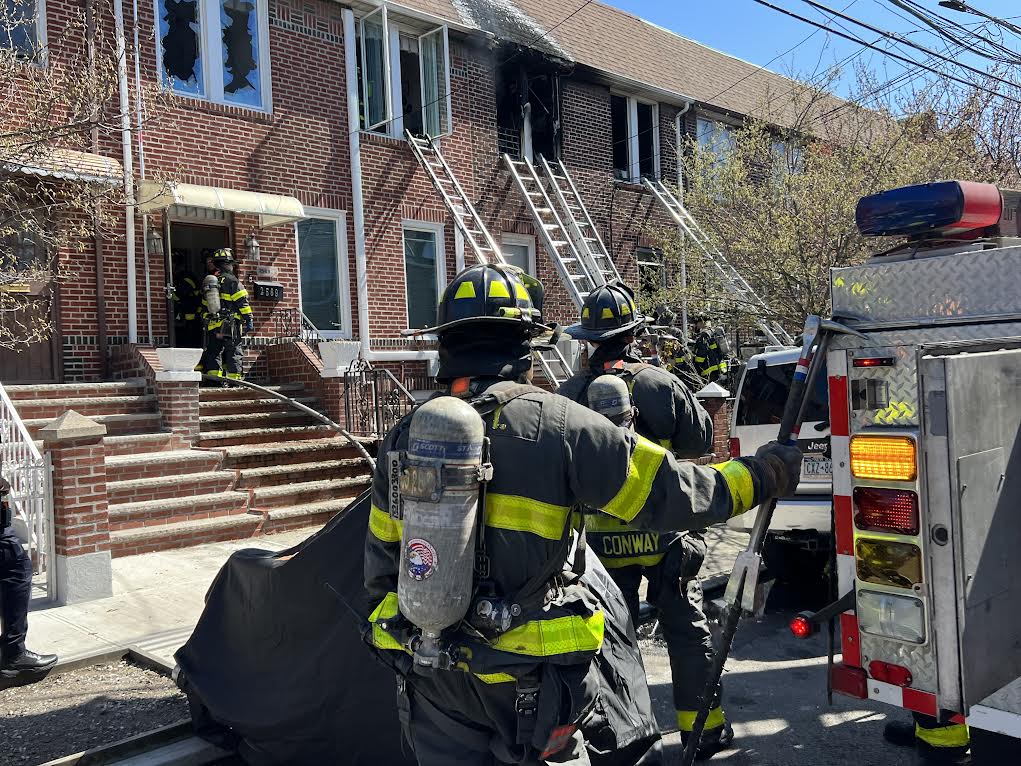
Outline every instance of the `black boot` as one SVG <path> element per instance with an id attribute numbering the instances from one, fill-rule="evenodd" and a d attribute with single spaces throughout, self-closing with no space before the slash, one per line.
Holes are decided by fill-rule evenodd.
<path id="1" fill-rule="evenodd" d="M 884 725 L 883 736 L 884 740 L 891 744 L 902 747 L 914 747 L 916 743 L 915 728 L 915 723 L 912 721 L 889 721 Z"/>
<path id="2" fill-rule="evenodd" d="M 734 739 L 734 733 L 729 721 L 721 726 L 705 730 L 702 735 L 696 752 L 695 761 L 707 760 L 717 753 L 730 747 Z M 681 731 L 682 743 L 686 746 L 689 733 Z"/>
<path id="3" fill-rule="evenodd" d="M 46 672 L 55 665 L 58 659 L 57 655 L 42 655 L 26 649 L 17 656 L 4 660 L 0 673 L 4 678 L 15 678 L 23 673 L 36 674 Z"/>

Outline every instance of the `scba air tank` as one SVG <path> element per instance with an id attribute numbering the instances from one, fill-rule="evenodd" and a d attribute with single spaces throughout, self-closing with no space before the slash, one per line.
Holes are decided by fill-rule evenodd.
<path id="1" fill-rule="evenodd" d="M 398 581 L 398 596 L 401 614 L 422 631 L 421 640 L 414 645 L 416 664 L 438 668 L 441 664 L 439 638 L 443 630 L 460 622 L 467 612 L 473 593 L 476 518 L 478 514 L 480 469 L 482 464 L 485 430 L 481 417 L 471 405 L 454 397 L 442 396 L 425 403 L 412 415 L 407 452 L 401 466 L 400 489 L 403 512 L 402 548 Z"/>
<path id="2" fill-rule="evenodd" d="M 202 286 L 202 293 L 205 301 L 207 312 L 212 315 L 218 314 L 221 308 L 220 301 L 220 292 L 219 281 L 215 275 L 209 274 L 203 279 Z"/>

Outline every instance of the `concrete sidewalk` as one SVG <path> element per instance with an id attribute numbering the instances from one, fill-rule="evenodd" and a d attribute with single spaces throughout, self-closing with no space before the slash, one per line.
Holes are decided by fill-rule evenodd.
<path id="1" fill-rule="evenodd" d="M 172 665 L 174 652 L 188 639 L 202 611 L 205 593 L 222 565 L 233 552 L 245 548 L 281 550 L 291 547 L 311 535 L 315 530 L 303 529 L 252 539 L 208 544 L 190 548 L 118 558 L 113 561 L 114 595 L 109 598 L 63 607 L 41 606 L 30 613 L 28 644 L 34 651 L 59 654 L 63 663 L 98 653 L 136 647 Z M 708 551 L 702 574 L 709 583 L 725 579 L 733 565 L 734 558 L 747 542 L 747 535 L 715 526 L 707 535 Z"/>

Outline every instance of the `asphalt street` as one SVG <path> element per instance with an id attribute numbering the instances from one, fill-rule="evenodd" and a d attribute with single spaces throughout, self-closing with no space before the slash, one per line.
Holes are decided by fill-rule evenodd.
<path id="1" fill-rule="evenodd" d="M 737 733 L 733 748 L 716 755 L 710 762 L 735 766 L 827 766 L 831 764 L 852 764 L 856 766 L 915 766 L 918 762 L 913 750 L 893 747 L 882 741 L 882 730 L 887 719 L 911 720 L 907 712 L 881 704 L 834 695 L 834 705 L 826 704 L 826 642 L 825 631 L 807 640 L 794 639 L 786 625 L 800 609 L 819 607 L 807 596 L 781 584 L 771 590 L 764 617 L 742 621 L 724 675 L 724 708 Z M 669 762 L 679 763 L 681 746 L 672 703 L 669 665 L 665 644 L 653 639 L 642 643 L 654 705 L 664 733 Z"/>

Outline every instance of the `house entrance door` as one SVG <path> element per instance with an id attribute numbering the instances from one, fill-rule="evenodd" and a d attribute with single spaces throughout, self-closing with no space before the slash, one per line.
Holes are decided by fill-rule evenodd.
<path id="1" fill-rule="evenodd" d="M 190 291 L 201 288 L 202 281 L 207 273 L 206 261 L 217 249 L 230 246 L 230 227 L 224 226 L 195 224 L 172 221 L 169 225 L 169 256 L 173 283 L 178 299 L 171 304 L 174 332 L 172 346 L 198 348 L 202 346 L 201 316 L 189 317 L 192 312 L 187 309 L 189 305 L 186 298 Z M 194 289 L 188 281 L 195 283 Z"/>

